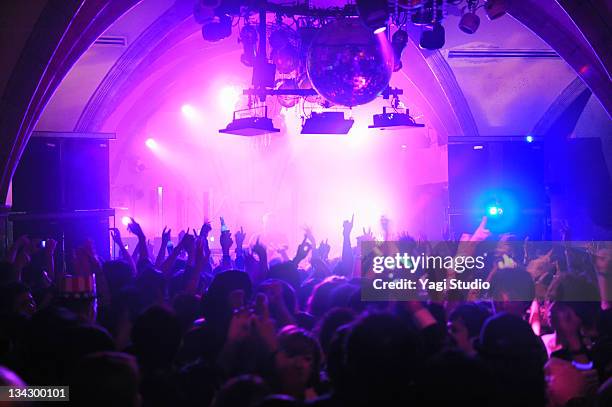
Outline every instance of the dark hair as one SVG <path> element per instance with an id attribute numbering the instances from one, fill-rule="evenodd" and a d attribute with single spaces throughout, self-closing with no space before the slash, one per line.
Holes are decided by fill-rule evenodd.
<path id="1" fill-rule="evenodd" d="M 147 369 L 162 368 L 170 368 L 181 341 L 181 327 L 178 319 L 172 310 L 162 306 L 153 306 L 147 310 L 137 318 L 133 326 L 131 336 L 136 354 L 141 365 Z"/>
<path id="2" fill-rule="evenodd" d="M 535 296 L 535 284 L 530 274 L 524 268 L 516 268 L 512 269 L 500 269 L 494 272 L 491 281 L 491 295 L 494 300 L 498 300 L 503 293 L 508 295 L 510 301 L 527 301 L 531 302 Z"/>
<path id="3" fill-rule="evenodd" d="M 271 392 L 267 384 L 259 376 L 253 375 L 241 375 L 227 381 L 219 391 L 211 407 L 233 407 L 238 406 L 249 407 L 253 407 L 260 404 Z"/>
<path id="4" fill-rule="evenodd" d="M 139 372 L 135 359 L 131 356 L 123 353 L 113 352 L 92 353 L 83 358 L 74 371 L 70 386 L 70 394 L 71 402 L 78 406 L 124 406 L 139 406 Z"/>
<path id="5" fill-rule="evenodd" d="M 452 321 L 460 319 L 466 327 L 470 338 L 478 337 L 482 327 L 487 318 L 490 316 L 490 312 L 484 307 L 474 303 L 466 303 L 460 305 L 451 312 L 449 316 L 449 320 Z"/>
<path id="6" fill-rule="evenodd" d="M 314 331 L 318 337 L 320 344 L 325 355 L 327 355 L 329 351 L 331 341 L 337 329 L 343 325 L 345 325 L 353 321 L 356 317 L 354 311 L 349 308 L 342 308 L 338 307 L 330 310 L 321 318 L 316 326 Z"/>
<path id="7" fill-rule="evenodd" d="M 309 332 L 303 329 L 293 326 L 287 326 L 278 333 L 278 350 L 286 353 L 289 355 L 298 355 L 311 354 L 313 358 L 311 376 L 308 382 L 309 386 L 313 386 L 317 384 L 319 380 L 319 373 L 322 360 L 322 353 L 318 342 L 314 336 Z"/>

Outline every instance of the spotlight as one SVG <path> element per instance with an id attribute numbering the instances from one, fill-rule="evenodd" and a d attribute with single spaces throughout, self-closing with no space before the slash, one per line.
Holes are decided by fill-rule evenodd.
<path id="1" fill-rule="evenodd" d="M 494 20 L 506 14 L 507 10 L 507 4 L 506 0 L 486 0 L 484 7 L 488 17 L 490 20 Z"/>
<path id="2" fill-rule="evenodd" d="M 231 35 L 232 21 L 231 16 L 224 14 L 212 17 L 205 22 L 202 27 L 202 33 L 203 37 L 206 41 L 215 42 L 219 41 L 230 36 Z"/>
<path id="3" fill-rule="evenodd" d="M 256 50 L 258 38 L 258 33 L 255 27 L 251 25 L 246 25 L 241 29 L 239 37 L 240 42 L 242 42 L 243 46 L 243 53 L 240 59 L 243 64 L 248 67 L 253 67 L 255 63 L 256 57 Z"/>
<path id="4" fill-rule="evenodd" d="M 424 49 L 432 50 L 436 50 L 442 48 L 445 43 L 445 31 L 443 26 L 439 23 L 434 23 L 432 30 L 426 30 L 422 32 L 420 39 L 420 47 Z"/>
<path id="5" fill-rule="evenodd" d="M 156 141 L 152 138 L 148 138 L 145 142 L 146 147 L 152 150 L 156 150 L 158 147 L 158 145 Z"/>
<path id="6" fill-rule="evenodd" d="M 394 55 L 394 66 L 393 71 L 395 72 L 399 71 L 402 67 L 401 55 L 407 44 L 408 40 L 408 35 L 406 31 L 400 29 L 393 34 L 391 44 L 393 49 Z"/>
<path id="7" fill-rule="evenodd" d="M 128 216 L 123 216 L 121 219 L 122 224 L 127 227 L 131 222 L 131 218 Z"/>
<path id="8" fill-rule="evenodd" d="M 383 130 L 388 128 L 413 127 L 424 127 L 424 124 L 416 123 L 407 110 L 403 113 L 395 111 L 390 113 L 387 112 L 387 108 L 383 107 L 383 114 L 377 114 L 373 116 L 373 125 L 370 125 L 369 128 L 375 128 Z"/>
<path id="9" fill-rule="evenodd" d="M 476 14 L 476 8 L 477 2 L 474 0 L 468 0 L 468 6 L 467 4 L 468 12 L 464 13 L 460 20 L 459 24 L 459 28 L 464 32 L 468 34 L 474 34 L 477 30 L 479 26 L 480 22 L 480 18 Z"/>
<path id="10" fill-rule="evenodd" d="M 487 214 L 492 217 L 498 217 L 503 215 L 503 208 L 499 206 L 495 205 L 494 205 L 487 207 Z"/>
<path id="11" fill-rule="evenodd" d="M 233 121 L 227 125 L 226 129 L 220 129 L 219 132 L 221 133 L 239 135 L 248 137 L 272 133 L 280 132 L 280 130 L 274 127 L 271 119 L 267 117 L 267 105 L 264 110 L 264 115 L 262 116 L 251 115 L 251 112 L 255 109 L 246 109 L 235 111 L 233 115 Z M 248 112 L 248 116 L 240 118 L 236 117 L 237 113 L 239 114 L 244 112 Z"/>
<path id="12" fill-rule="evenodd" d="M 241 93 L 240 89 L 234 86 L 227 86 L 222 88 L 219 94 L 219 105 L 228 113 L 234 111 L 239 100 Z"/>
<path id="13" fill-rule="evenodd" d="M 532 143 L 534 140 L 533 136 L 529 135 L 525 137 L 525 141 L 528 143 Z"/>
<path id="14" fill-rule="evenodd" d="M 324 112 L 320 113 L 312 112 L 311 117 L 307 118 L 304 123 L 301 134 L 347 134 L 355 121 L 351 119 L 344 119 L 344 112 Z"/>
<path id="15" fill-rule="evenodd" d="M 389 10 L 388 12 L 389 5 L 387 0 L 357 0 L 356 5 L 360 16 L 366 26 L 372 29 L 375 34 L 385 31 L 389 14 Z"/>
<path id="16" fill-rule="evenodd" d="M 181 107 L 181 111 L 184 117 L 190 120 L 195 120 L 198 116 L 198 112 L 197 112 L 196 108 L 189 104 L 183 104 Z"/>

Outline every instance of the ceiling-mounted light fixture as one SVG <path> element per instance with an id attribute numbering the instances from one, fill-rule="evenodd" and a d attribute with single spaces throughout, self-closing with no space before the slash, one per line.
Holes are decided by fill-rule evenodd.
<path id="1" fill-rule="evenodd" d="M 347 134 L 353 125 L 355 120 L 349 119 L 345 119 L 343 112 L 332 111 L 330 112 L 323 112 L 319 113 L 313 112 L 311 116 L 305 120 L 301 133 L 302 134 Z"/>
<path id="2" fill-rule="evenodd" d="M 467 12 L 464 12 L 459 22 L 459 28 L 464 32 L 468 34 L 473 34 L 479 29 L 480 19 L 476 13 L 476 10 L 478 2 L 477 0 L 467 0 Z"/>
<path id="3" fill-rule="evenodd" d="M 392 35 L 391 43 L 394 55 L 394 66 L 393 71 L 395 72 L 399 71 L 402 67 L 401 55 L 407 44 L 408 40 L 408 35 L 406 31 L 399 29 Z"/>
<path id="4" fill-rule="evenodd" d="M 488 17 L 490 20 L 494 20 L 506 14 L 508 6 L 506 0 L 486 0 L 484 7 Z"/>
<path id="5" fill-rule="evenodd" d="M 392 112 L 387 112 L 387 107 L 383 107 L 383 113 L 379 114 L 373 115 L 373 125 L 368 126 L 371 128 L 383 130 L 393 128 L 395 129 L 400 128 L 405 128 L 424 127 L 425 125 L 420 123 L 416 123 L 414 119 L 410 115 L 407 109 L 403 113 L 396 110 Z"/>
<path id="6" fill-rule="evenodd" d="M 231 134 L 250 137 L 271 133 L 276 133 L 280 132 L 280 129 L 274 127 L 271 119 L 267 117 L 267 105 L 264 108 L 264 114 L 260 116 L 250 114 L 258 108 L 251 108 L 238 110 L 233 113 L 233 119 L 231 123 L 229 123 L 225 129 L 220 129 L 219 133 Z M 247 113 L 246 117 L 237 118 L 236 116 L 241 113 Z"/>
<path id="7" fill-rule="evenodd" d="M 419 44 L 421 48 L 431 50 L 435 50 L 439 49 L 443 47 L 445 43 L 445 30 L 443 26 L 439 23 L 434 23 L 434 24 L 431 30 L 426 30 L 421 33 L 420 41 Z"/>
<path id="8" fill-rule="evenodd" d="M 385 31 L 386 29 L 389 16 L 389 7 L 388 0 L 356 0 L 356 4 L 359 14 L 359 15 L 366 26 L 373 30 L 374 33 L 377 34 Z"/>
<path id="9" fill-rule="evenodd" d="M 252 25 L 245 25 L 240 31 L 239 39 L 243 46 L 243 53 L 240 58 L 243 64 L 248 67 L 252 67 L 255 65 L 256 57 L 256 53 L 258 37 L 258 33 L 256 28 Z"/>
<path id="10" fill-rule="evenodd" d="M 220 14 L 212 17 L 205 22 L 202 27 L 202 33 L 203 37 L 206 41 L 215 42 L 219 41 L 226 38 L 230 36 L 232 32 L 232 17 L 226 14 Z"/>

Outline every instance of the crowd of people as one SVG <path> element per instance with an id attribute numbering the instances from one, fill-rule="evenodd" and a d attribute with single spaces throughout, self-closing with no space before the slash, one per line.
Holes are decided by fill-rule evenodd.
<path id="1" fill-rule="evenodd" d="M 205 222 L 199 231 L 184 232 L 173 247 L 170 231 L 164 228 L 160 250 L 154 257 L 140 225 L 134 221 L 127 227 L 138 239 L 138 246 L 129 254 L 118 229 L 110 231 L 120 252 L 117 260 L 101 261 L 90 242 L 74 251 L 65 270 L 53 261 L 57 243 L 49 238 L 43 244 L 23 236 L 15 240 L 0 268 L 0 386 L 45 385 L 69 386 L 70 403 L 77 406 L 190 406 L 235 407 L 278 406 L 463 406 L 612 406 L 612 251 L 604 247 L 588 253 L 589 261 L 563 266 L 550 253 L 521 257 L 503 253 L 505 237 L 496 246 L 501 262 L 490 262 L 484 277 L 497 283 L 489 299 L 455 298 L 435 292 L 428 301 L 363 301 L 360 292 L 360 242 L 374 238 L 370 233 L 356 238 L 351 219 L 342 224 L 343 244 L 340 258 L 329 258 L 330 246 L 307 232 L 292 259 L 285 252 L 271 253 L 260 240 L 245 248 L 246 233 L 240 228 L 233 234 L 225 227 L 218 236 L 222 254 L 218 259 L 211 254 L 212 226 Z M 485 220 L 467 240 L 475 244 L 496 238 L 486 228 Z M 419 243 L 404 233 L 396 239 L 409 247 Z M 572 293 L 594 292 L 594 299 L 583 300 Z M 461 250 L 461 242 L 446 242 L 453 251 Z"/>

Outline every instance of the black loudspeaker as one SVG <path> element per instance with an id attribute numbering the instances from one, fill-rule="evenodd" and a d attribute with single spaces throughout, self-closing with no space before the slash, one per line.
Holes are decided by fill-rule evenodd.
<path id="1" fill-rule="evenodd" d="M 560 155 L 558 144 L 553 150 L 556 163 L 554 167 L 555 185 L 559 186 L 556 192 L 561 201 L 558 205 L 562 208 L 556 212 L 555 218 L 562 218 L 567 220 L 574 240 L 606 240 L 612 238 L 612 182 L 603 151 L 600 138 L 576 138 L 565 141 L 565 156 Z"/>
<path id="2" fill-rule="evenodd" d="M 31 138 L 26 147 L 12 180 L 12 209 L 18 211 L 31 212 L 55 212 L 61 210 L 63 203 L 61 187 L 62 174 L 61 155 L 61 143 L 60 139 Z"/>
<path id="3" fill-rule="evenodd" d="M 12 183 L 13 197 L 12 210 L 21 212 L 42 213 L 60 212 L 76 210 L 108 209 L 110 200 L 109 183 L 109 141 L 105 138 L 45 137 L 33 136 L 30 140 L 16 170 Z"/>
<path id="4" fill-rule="evenodd" d="M 472 233 L 485 215 L 488 219 L 488 228 L 494 233 L 512 233 L 520 237 L 528 236 L 533 240 L 549 239 L 550 233 L 550 212 L 545 183 L 545 163 L 542 143 L 533 139 L 515 138 L 449 138 L 448 154 L 449 226 L 452 238 L 459 238 L 462 233 Z"/>

